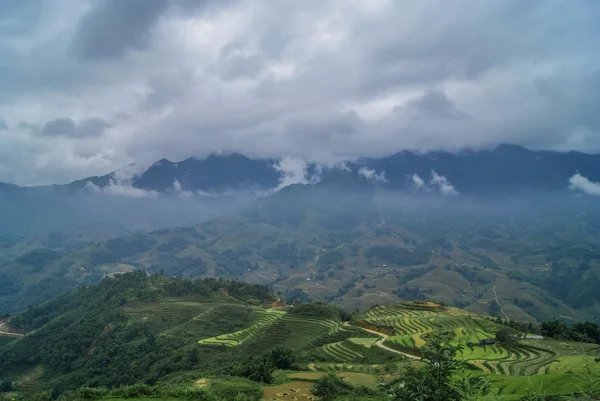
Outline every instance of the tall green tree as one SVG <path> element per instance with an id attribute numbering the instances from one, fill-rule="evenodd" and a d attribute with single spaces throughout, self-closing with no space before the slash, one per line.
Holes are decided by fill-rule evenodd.
<path id="1" fill-rule="evenodd" d="M 393 382 L 388 386 L 387 393 L 393 401 L 453 401 L 474 400 L 488 393 L 491 388 L 490 382 L 482 378 L 466 375 L 456 375 L 465 368 L 462 363 L 456 358 L 462 347 L 453 346 L 446 337 L 438 333 L 433 335 L 427 345 L 423 347 L 421 361 L 425 363 L 422 367 L 416 368 L 409 362 L 404 365 L 398 379 Z"/>

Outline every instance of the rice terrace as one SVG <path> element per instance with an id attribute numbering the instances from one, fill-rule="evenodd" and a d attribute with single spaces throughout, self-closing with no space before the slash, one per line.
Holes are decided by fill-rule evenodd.
<path id="1" fill-rule="evenodd" d="M 468 364 L 472 371 L 490 379 L 506 399 L 519 398 L 529 382 L 551 392 L 570 393 L 578 390 L 582 380 L 587 379 L 595 384 L 600 377 L 600 346 L 588 343 L 545 339 L 523 332 L 514 334 L 516 341 L 510 347 L 497 343 L 494 339 L 497 331 L 505 327 L 490 317 L 477 315 L 467 311 L 430 302 L 415 301 L 376 307 L 352 317 L 352 321 L 343 323 L 339 319 L 319 317 L 320 313 L 304 313 L 302 305 L 267 309 L 255 306 L 227 303 L 207 305 L 197 304 L 194 312 L 187 315 L 192 319 L 168 331 L 180 333 L 201 326 L 203 321 L 217 313 L 237 308 L 250 315 L 248 326 L 231 332 L 225 332 L 197 340 L 199 345 L 210 347 L 240 348 L 241 352 L 261 352 L 281 345 L 302 353 L 307 372 L 281 373 L 281 378 L 292 383 L 264 387 L 265 400 L 294 400 L 294 390 L 306 395 L 301 399 L 311 399 L 306 382 L 313 382 L 327 372 L 334 372 L 351 383 L 374 387 L 390 378 L 398 361 L 407 360 L 418 364 L 422 349 L 432 334 L 439 333 L 460 350 L 457 357 Z M 166 310 L 173 314 L 173 306 L 166 303 Z M 181 315 L 186 307 L 180 303 Z"/>
<path id="2" fill-rule="evenodd" d="M 218 395 L 218 400 L 233 399 L 238 394 L 246 394 L 250 399 L 271 401 L 328 399 L 317 395 L 323 382 L 347 393 L 360 392 L 360 400 L 381 400 L 408 369 L 425 367 L 428 347 L 437 339 L 458 349 L 452 360 L 465 367 L 456 377 L 485 378 L 503 400 L 521 399 L 532 387 L 548 395 L 567 394 L 600 389 L 600 346 L 589 342 L 550 339 L 511 327 L 511 322 L 428 301 L 408 301 L 373 307 L 363 312 L 346 312 L 332 305 L 318 302 L 285 304 L 278 302 L 268 288 L 239 282 L 208 279 L 193 281 L 129 273 L 121 277 L 106 279 L 97 287 L 81 289 L 69 296 L 7 319 L 3 324 L 5 335 L 0 336 L 0 350 L 5 356 L 2 362 L 13 389 L 25 395 L 45 391 L 58 385 L 68 387 L 71 377 L 52 374 L 50 369 L 62 347 L 54 342 L 54 349 L 42 341 L 47 332 L 57 332 L 66 339 L 75 334 L 56 322 L 78 313 L 85 313 L 100 326 L 100 334 L 90 328 L 90 345 L 79 362 L 95 373 L 108 357 L 152 379 L 153 374 L 164 376 L 159 386 L 119 384 L 122 375 L 100 376 L 108 383 L 116 383 L 113 390 L 102 382 L 75 390 L 71 399 L 119 400 L 128 398 L 185 399 L 205 392 Z M 113 352 L 114 338 L 124 338 L 130 342 Z M 17 334 L 11 325 L 16 323 L 28 329 Z M 90 302 L 99 293 L 107 302 Z M 159 368 L 144 368 L 160 360 Z M 511 335 L 501 340 L 502 331 Z M 118 295 L 106 298 L 105 293 Z"/>

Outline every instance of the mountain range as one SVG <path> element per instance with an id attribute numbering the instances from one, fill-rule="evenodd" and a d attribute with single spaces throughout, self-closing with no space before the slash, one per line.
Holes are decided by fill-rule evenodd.
<path id="1" fill-rule="evenodd" d="M 348 172 L 355 178 L 376 182 L 379 186 L 410 191 L 423 190 L 438 192 L 443 194 L 508 195 L 525 191 L 563 191 L 573 186 L 573 178 L 581 177 L 585 182 L 600 182 L 600 155 L 577 152 L 535 151 L 516 145 L 504 144 L 490 150 L 464 150 L 456 152 L 426 152 L 402 151 L 383 158 L 366 158 L 326 165 L 296 161 L 292 171 L 279 159 L 252 159 L 237 153 L 222 155 L 210 155 L 206 159 L 190 158 L 176 163 L 163 158 L 146 169 L 137 169 L 133 165 L 106 175 L 83 178 L 65 185 L 53 185 L 54 189 L 61 191 L 91 189 L 100 190 L 117 186 L 125 186 L 155 194 L 165 194 L 181 192 L 219 195 L 233 191 L 251 191 L 257 194 L 275 190 L 287 181 L 303 182 L 338 179 L 340 170 Z M 39 188 L 25 188 L 0 183 L 0 192 L 32 191 Z"/>

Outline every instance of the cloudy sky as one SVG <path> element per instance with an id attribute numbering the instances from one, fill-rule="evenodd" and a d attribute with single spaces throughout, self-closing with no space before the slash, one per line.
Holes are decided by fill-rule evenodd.
<path id="1" fill-rule="evenodd" d="M 164 157 L 175 160 L 222 151 L 237 151 L 252 156 L 292 156 L 314 161 L 384 155 L 403 149 L 457 149 L 461 147 L 488 147 L 505 141 L 535 148 L 600 152 L 600 1 L 596 0 L 295 0 L 0 0 L 0 180 L 25 185 L 66 182 L 85 176 L 103 174 L 134 161 L 144 165 Z"/>

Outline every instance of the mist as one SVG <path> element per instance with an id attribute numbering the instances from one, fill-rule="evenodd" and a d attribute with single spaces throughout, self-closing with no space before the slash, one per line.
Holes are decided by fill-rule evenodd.
<path id="1" fill-rule="evenodd" d="M 101 226 L 112 231 L 116 234 L 155 230 L 180 226 L 191 226 L 236 210 L 252 201 L 256 197 L 248 193 L 232 193 L 224 195 L 198 196 L 181 196 L 181 194 L 149 196 L 128 196 L 119 194 L 101 193 L 90 191 L 61 191 L 50 187 L 38 188 L 16 188 L 11 191 L 0 191 L 0 234 L 18 236 L 23 236 L 61 231 L 77 234 L 81 231 L 92 232 L 89 226 Z M 98 236 L 107 230 L 98 230 Z"/>

